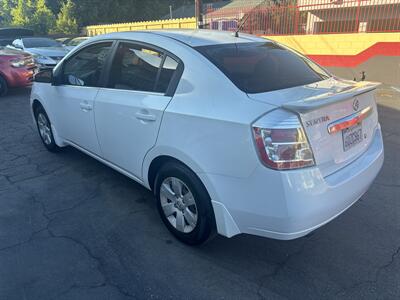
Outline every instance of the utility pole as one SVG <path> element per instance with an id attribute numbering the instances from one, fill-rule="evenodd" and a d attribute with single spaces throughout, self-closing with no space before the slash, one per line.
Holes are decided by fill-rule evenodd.
<path id="1" fill-rule="evenodd" d="M 202 0 L 195 0 L 195 12 L 197 28 L 199 29 L 203 28 L 202 8 Z"/>
<path id="2" fill-rule="evenodd" d="M 173 18 L 172 5 L 169 6 L 170 12 L 170 19 L 174 19 Z"/>

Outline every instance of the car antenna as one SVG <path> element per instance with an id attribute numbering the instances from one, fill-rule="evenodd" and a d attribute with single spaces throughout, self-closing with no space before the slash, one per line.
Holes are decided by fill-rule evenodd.
<path id="1" fill-rule="evenodd" d="M 258 5 L 249 11 L 245 17 L 243 17 L 235 32 L 234 36 L 238 38 L 239 37 L 239 33 L 240 31 L 243 27 L 247 21 L 250 16 L 250 15 L 252 12 L 254 10 L 259 7 L 264 3 L 268 1 L 266 0 L 264 0 Z"/>
<path id="2" fill-rule="evenodd" d="M 240 31 L 243 27 L 247 21 L 250 15 L 250 13 L 249 13 L 243 18 L 242 19 L 235 32 L 234 36 L 237 38 L 239 37 L 239 33 Z"/>

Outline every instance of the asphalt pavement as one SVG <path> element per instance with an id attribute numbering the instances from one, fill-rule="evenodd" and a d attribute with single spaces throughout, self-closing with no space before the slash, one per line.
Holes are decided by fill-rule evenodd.
<path id="1" fill-rule="evenodd" d="M 152 193 L 129 179 L 76 150 L 69 148 L 58 154 L 48 153 L 41 143 L 31 118 L 29 104 L 29 90 L 12 91 L 9 96 L 0 99 L 0 299 L 14 300 L 31 299 L 260 299 L 400 299 L 400 89 L 387 87 L 378 91 L 380 119 L 383 128 L 385 147 L 385 161 L 383 169 L 369 191 L 352 207 L 338 218 L 306 237 L 291 241 L 280 241 L 243 235 L 230 239 L 219 237 L 204 246 L 194 248 L 183 245 L 171 236 L 159 218 Z"/>

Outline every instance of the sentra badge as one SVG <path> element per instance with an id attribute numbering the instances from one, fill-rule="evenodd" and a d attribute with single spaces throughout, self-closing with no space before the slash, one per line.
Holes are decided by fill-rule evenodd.
<path id="1" fill-rule="evenodd" d="M 306 127 L 309 127 L 324 123 L 328 121 L 330 121 L 330 120 L 329 116 L 324 116 L 308 121 L 306 121 Z"/>

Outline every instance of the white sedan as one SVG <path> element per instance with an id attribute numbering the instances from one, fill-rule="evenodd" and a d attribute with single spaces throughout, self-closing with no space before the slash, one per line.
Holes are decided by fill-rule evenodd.
<path id="1" fill-rule="evenodd" d="M 179 240 L 189 244 L 201 244 L 217 233 L 229 237 L 244 233 L 285 240 L 297 238 L 307 234 L 341 214 L 365 193 L 379 172 L 384 160 L 382 138 L 374 95 L 376 84 L 337 79 L 308 59 L 272 41 L 248 35 L 213 31 L 177 30 L 115 33 L 89 39 L 77 47 L 62 60 L 53 71 L 45 71 L 38 74 L 31 95 L 31 107 L 42 141 L 48 150 L 57 151 L 66 146 L 73 146 L 154 191 L 162 221 Z"/>

